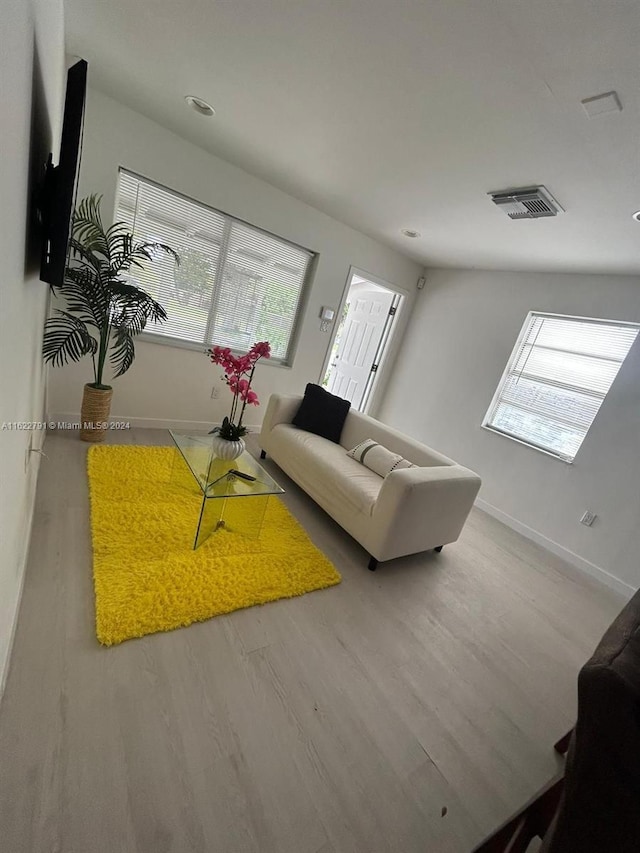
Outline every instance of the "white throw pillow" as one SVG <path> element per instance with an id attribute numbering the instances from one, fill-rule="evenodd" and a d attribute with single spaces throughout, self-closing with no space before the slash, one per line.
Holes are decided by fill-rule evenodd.
<path id="1" fill-rule="evenodd" d="M 417 466 L 402 457 L 402 456 L 389 450 L 372 439 L 366 439 L 347 452 L 347 455 L 359 462 L 380 476 L 385 477 L 395 470 Z"/>

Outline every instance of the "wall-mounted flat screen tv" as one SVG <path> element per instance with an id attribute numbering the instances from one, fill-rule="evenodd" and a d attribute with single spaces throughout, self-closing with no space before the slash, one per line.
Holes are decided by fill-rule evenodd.
<path id="1" fill-rule="evenodd" d="M 39 201 L 41 232 L 41 255 L 40 278 L 55 288 L 63 284 L 69 248 L 70 227 L 75 198 L 75 191 L 81 152 L 87 73 L 87 61 L 81 60 L 68 69 L 63 123 L 59 161 L 57 165 L 53 166 L 53 154 L 49 155 Z"/>

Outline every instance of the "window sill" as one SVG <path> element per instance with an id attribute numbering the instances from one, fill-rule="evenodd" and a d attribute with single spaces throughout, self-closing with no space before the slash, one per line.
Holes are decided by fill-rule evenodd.
<path id="1" fill-rule="evenodd" d="M 545 455 L 551 458 L 569 465 L 574 464 L 575 458 L 571 459 L 567 458 L 522 439 L 508 433 L 486 424 L 481 424 L 481 428 L 486 430 L 494 434 L 511 440 L 515 442 Z"/>
<path id="2" fill-rule="evenodd" d="M 181 349 L 189 350 L 206 355 L 209 347 L 204 344 L 190 341 L 183 339 L 170 337 L 149 332 L 143 332 L 135 339 L 141 342 L 161 345 Z M 281 368 L 291 368 L 293 364 L 274 358 L 261 359 L 260 364 L 262 365 Z M 241 351 L 233 351 L 239 353 Z"/>

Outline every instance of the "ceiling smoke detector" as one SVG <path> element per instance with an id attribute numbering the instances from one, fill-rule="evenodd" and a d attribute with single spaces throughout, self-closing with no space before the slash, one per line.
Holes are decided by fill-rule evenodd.
<path id="1" fill-rule="evenodd" d="M 208 117 L 215 115 L 215 110 L 211 105 L 202 99 L 192 95 L 186 95 L 184 98 L 187 104 L 193 108 L 198 114 Z"/>
<path id="2" fill-rule="evenodd" d="M 401 233 L 405 236 L 413 239 L 418 238 L 422 235 L 418 231 L 411 229 L 402 229 Z"/>
<path id="3" fill-rule="evenodd" d="M 488 193 L 493 202 L 499 207 L 512 219 L 530 219 L 556 216 L 558 212 L 563 212 L 563 209 L 543 185 Z"/>

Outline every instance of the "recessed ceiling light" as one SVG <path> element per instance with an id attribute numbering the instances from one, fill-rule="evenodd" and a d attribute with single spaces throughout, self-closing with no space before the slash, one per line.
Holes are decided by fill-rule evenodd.
<path id="1" fill-rule="evenodd" d="M 632 218 L 637 221 L 640 222 L 640 209 L 632 214 Z"/>
<path id="2" fill-rule="evenodd" d="M 410 229 L 402 229 L 401 233 L 405 236 L 413 239 L 418 238 L 421 236 L 420 232 Z"/>
<path id="3" fill-rule="evenodd" d="M 211 105 L 202 99 L 191 95 L 185 96 L 185 101 L 199 114 L 208 117 L 215 115 L 215 110 Z"/>

